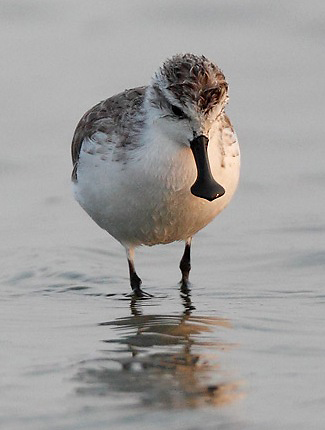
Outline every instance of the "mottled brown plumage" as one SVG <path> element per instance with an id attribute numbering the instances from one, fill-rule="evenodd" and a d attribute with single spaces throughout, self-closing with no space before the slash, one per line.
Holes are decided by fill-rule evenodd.
<path id="1" fill-rule="evenodd" d="M 138 88 L 127 90 L 111 97 L 99 103 L 85 113 L 77 125 L 72 142 L 71 150 L 73 165 L 72 180 L 77 181 L 77 169 L 80 152 L 83 140 L 90 137 L 97 132 L 106 133 L 108 142 L 111 136 L 118 136 L 118 141 L 114 140 L 115 147 L 129 145 L 129 147 L 136 144 L 133 139 L 137 131 L 141 129 L 143 122 L 139 121 L 138 115 L 142 109 L 143 100 L 146 87 L 138 87 Z M 137 116 L 137 121 L 133 121 L 135 116 Z M 130 137 L 132 134 L 132 140 Z"/>
<path id="2" fill-rule="evenodd" d="M 166 61 L 158 72 L 159 78 L 164 80 L 165 87 L 172 92 L 177 99 L 184 105 L 196 101 L 198 110 L 206 113 L 210 110 L 217 104 L 228 89 L 228 85 L 222 72 L 219 68 L 208 60 L 205 56 L 198 57 L 191 54 L 177 55 Z"/>
<path id="3" fill-rule="evenodd" d="M 100 102 L 84 114 L 78 124 L 74 134 L 71 149 L 73 164 L 72 180 L 77 181 L 77 167 L 82 143 L 85 138 L 90 138 L 95 132 L 104 132 L 109 140 L 114 133 L 114 140 L 116 148 L 128 145 L 129 149 L 137 145 L 136 136 L 143 125 L 144 117 L 141 122 L 141 116 L 145 94 L 148 87 L 144 86 L 125 91 Z M 203 56 L 197 57 L 191 54 L 177 55 L 165 62 L 156 75 L 164 85 L 175 97 L 183 105 L 196 103 L 197 110 L 207 113 L 218 104 L 227 91 L 228 85 L 221 70 Z M 155 97 L 150 99 L 151 106 L 168 109 L 170 104 L 157 84 L 153 83 L 152 88 L 155 93 Z M 115 140 L 118 135 L 118 141 Z"/>

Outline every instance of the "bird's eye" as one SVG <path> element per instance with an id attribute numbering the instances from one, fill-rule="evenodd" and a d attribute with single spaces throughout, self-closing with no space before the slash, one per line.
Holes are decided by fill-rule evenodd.
<path id="1" fill-rule="evenodd" d="M 171 109 L 174 115 L 181 119 L 186 117 L 185 112 L 184 114 L 183 110 L 178 107 L 174 105 L 173 106 L 172 104 Z"/>

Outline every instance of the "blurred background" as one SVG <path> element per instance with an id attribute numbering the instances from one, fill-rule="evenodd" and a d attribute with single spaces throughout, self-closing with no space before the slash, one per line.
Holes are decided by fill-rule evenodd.
<path id="1" fill-rule="evenodd" d="M 318 187 L 324 180 L 323 140 L 324 60 L 323 50 L 324 34 L 324 7 L 322 1 L 291 1 L 270 3 L 266 1 L 202 1 L 199 6 L 196 1 L 96 1 L 89 2 L 50 0 L 34 1 L 0 0 L 2 66 L 1 71 L 1 126 L 3 137 L 1 160 L 2 192 L 1 226 L 2 246 L 47 243 L 53 241 L 72 241 L 86 228 L 101 237 L 102 233 L 88 222 L 83 222 L 80 210 L 70 198 L 70 144 L 75 126 L 84 112 L 99 101 L 127 88 L 146 84 L 165 58 L 179 52 L 190 52 L 206 55 L 223 69 L 230 84 L 230 100 L 228 112 L 236 128 L 242 148 L 242 188 L 247 184 L 252 186 L 251 192 L 239 191 L 236 204 L 238 211 L 241 197 L 250 203 L 240 206 L 245 223 L 251 219 L 266 226 L 280 219 L 285 227 L 293 221 L 300 223 L 323 223 L 324 200 L 323 187 Z M 263 198 L 267 192 L 270 198 Z"/>
<path id="2" fill-rule="evenodd" d="M 100 346 L 92 325 L 111 318 L 125 318 L 129 311 L 128 302 L 118 300 L 121 294 L 128 291 L 127 270 L 123 248 L 94 224 L 72 198 L 70 180 L 71 170 L 70 145 L 75 126 L 84 112 L 99 101 L 123 90 L 145 84 L 165 59 L 176 53 L 190 52 L 206 56 L 222 68 L 230 85 L 230 100 L 227 111 L 237 132 L 242 151 L 242 169 L 240 186 L 234 199 L 222 215 L 195 238 L 193 248 L 193 301 L 199 314 L 230 319 L 235 327 L 227 341 L 242 345 L 229 357 L 238 379 L 245 379 L 247 399 L 241 406 L 218 415 L 210 414 L 204 428 L 213 428 L 218 420 L 229 428 L 320 428 L 321 417 L 317 412 L 323 403 L 324 311 L 324 196 L 325 173 L 324 166 L 324 66 L 325 6 L 323 0 L 273 2 L 262 0 L 163 0 L 92 0 L 0 0 L 0 45 L 2 64 L 0 71 L 0 125 L 2 134 L 0 164 L 1 191 L 0 232 L 2 314 L 5 342 L 2 371 L 10 394 L 3 402 L 8 429 L 24 421 L 34 429 L 42 423 L 51 429 L 50 418 L 66 428 L 79 428 L 78 415 L 88 405 L 86 401 L 69 397 L 74 390 L 69 384 L 61 385 L 62 378 L 72 378 L 74 371 L 67 370 L 96 352 Z M 182 308 L 177 289 L 179 259 L 183 245 L 138 250 L 137 268 L 149 292 L 168 296 L 147 305 L 149 313 L 180 313 Z M 138 417 L 141 428 L 155 428 L 167 423 L 171 428 L 200 428 L 204 415 L 191 415 L 190 422 L 176 427 L 162 413 L 161 420 Z M 101 428 L 107 421 L 101 407 L 86 416 L 88 428 Z M 56 397 L 48 390 L 49 376 L 54 369 L 60 369 L 56 375 Z M 115 428 L 128 428 L 120 413 L 116 413 Z M 42 383 L 25 375 L 25 369 L 43 375 Z M 33 388 L 34 396 L 30 402 L 21 393 L 22 383 L 28 392 Z M 66 422 L 62 411 L 67 403 L 73 411 Z M 92 343 L 79 330 L 87 323 Z M 58 343 L 48 341 L 53 329 Z M 102 300 L 110 292 L 117 300 Z M 85 292 L 95 293 L 90 304 Z M 70 327 L 69 337 L 63 334 L 64 327 Z M 65 404 L 55 403 L 58 398 L 65 399 Z M 108 389 L 106 395 L 111 397 L 114 390 Z M 35 405 L 43 405 L 42 414 Z"/>

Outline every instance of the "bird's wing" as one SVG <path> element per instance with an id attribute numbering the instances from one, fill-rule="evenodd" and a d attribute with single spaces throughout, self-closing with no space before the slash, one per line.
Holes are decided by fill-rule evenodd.
<path id="1" fill-rule="evenodd" d="M 116 147 L 122 147 L 132 143 L 130 136 L 130 130 L 133 137 L 137 130 L 142 125 L 141 120 L 141 111 L 146 87 L 139 87 L 130 90 L 126 90 L 99 103 L 85 113 L 79 122 L 74 133 L 71 148 L 71 152 L 73 167 L 72 178 L 73 182 L 77 180 L 77 170 L 80 152 L 83 143 L 85 139 L 90 138 L 96 134 L 97 137 L 96 142 L 100 141 L 97 136 L 103 136 L 106 143 L 110 140 Z M 112 139 L 113 135 L 118 135 L 119 139 Z"/>

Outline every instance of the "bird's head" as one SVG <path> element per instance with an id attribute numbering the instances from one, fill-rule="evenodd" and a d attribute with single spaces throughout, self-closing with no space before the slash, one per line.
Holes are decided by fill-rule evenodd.
<path id="1" fill-rule="evenodd" d="M 203 56 L 196 56 L 192 54 L 176 55 L 167 60 L 154 75 L 148 88 L 146 97 L 152 113 L 152 120 L 162 133 L 177 144 L 191 148 L 198 171 L 197 179 L 191 188 L 192 194 L 211 201 L 222 196 L 225 192 L 224 188 L 213 179 L 211 172 L 207 152 L 207 148 L 211 129 L 217 118 L 222 112 L 228 100 L 228 86 L 224 76 L 219 68 Z"/>

